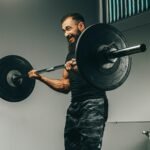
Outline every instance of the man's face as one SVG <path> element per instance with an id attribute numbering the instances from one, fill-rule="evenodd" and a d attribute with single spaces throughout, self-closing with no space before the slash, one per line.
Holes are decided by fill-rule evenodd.
<path id="1" fill-rule="evenodd" d="M 84 28 L 84 24 L 81 22 L 77 22 L 77 21 L 72 19 L 72 17 L 68 17 L 62 24 L 62 29 L 64 33 L 65 38 L 66 37 L 69 44 L 69 45 L 75 43 L 76 43 L 77 40 L 80 34 L 83 30 Z"/>

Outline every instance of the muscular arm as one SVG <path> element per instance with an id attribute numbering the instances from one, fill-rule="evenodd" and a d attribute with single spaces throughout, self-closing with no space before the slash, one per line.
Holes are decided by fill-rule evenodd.
<path id="1" fill-rule="evenodd" d="M 42 82 L 44 83 L 53 89 L 53 90 L 64 93 L 68 93 L 70 90 L 70 84 L 68 76 L 68 73 L 64 68 L 62 78 L 58 79 L 51 79 L 41 75 L 35 73 L 37 72 L 34 70 L 33 70 L 28 73 L 29 74 L 29 78 L 30 77 L 37 79 Z"/>
<path id="2" fill-rule="evenodd" d="M 72 60 L 67 61 L 65 65 L 65 70 L 64 68 L 62 78 L 58 79 L 51 79 L 41 75 L 36 72 L 36 70 L 31 70 L 28 74 L 28 75 L 30 78 L 34 78 L 39 80 L 47 85 L 53 89 L 53 90 L 64 93 L 68 93 L 70 90 L 70 83 L 68 75 L 68 71 L 72 70 L 77 71 L 78 71 L 78 69 L 77 64 L 75 59 L 70 59 Z"/>

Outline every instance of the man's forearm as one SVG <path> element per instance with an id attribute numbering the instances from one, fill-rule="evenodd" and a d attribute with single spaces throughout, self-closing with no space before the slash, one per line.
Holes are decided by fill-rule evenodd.
<path id="1" fill-rule="evenodd" d="M 68 93 L 70 91 L 70 87 L 69 80 L 67 79 L 50 79 L 46 77 L 42 76 L 38 79 L 38 80 L 44 83 L 53 89 L 53 90 L 64 93 Z"/>

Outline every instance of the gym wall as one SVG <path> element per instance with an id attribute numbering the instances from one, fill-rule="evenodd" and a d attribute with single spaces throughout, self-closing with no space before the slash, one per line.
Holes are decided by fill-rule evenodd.
<path id="1" fill-rule="evenodd" d="M 18 55 L 23 57 L 29 61 L 35 69 L 40 69 L 53 66 L 64 63 L 67 52 L 67 44 L 60 27 L 60 20 L 63 15 L 69 12 L 77 12 L 82 13 L 87 21 L 87 25 L 98 22 L 98 1 L 84 0 L 35 0 L 0 0 L 0 56 L 1 58 L 8 55 Z M 20 102 L 16 103 L 7 102 L 1 98 L 0 101 L 0 150 L 64 150 L 64 142 L 63 135 L 65 120 L 66 109 L 70 103 L 70 95 L 65 95 L 55 92 L 45 85 L 37 81 L 33 92 L 28 98 Z M 47 77 L 58 78 L 62 75 L 62 69 L 55 72 L 45 74 Z"/>
<path id="2" fill-rule="evenodd" d="M 132 66 L 131 71 L 127 80 L 122 86 L 115 90 L 110 92 L 108 92 L 110 109 L 109 110 L 109 122 L 127 122 L 146 121 L 150 121 L 150 112 L 149 108 L 150 104 L 150 91 L 149 93 L 150 85 L 150 71 L 149 67 L 150 63 L 149 59 L 150 55 L 150 27 L 149 29 L 150 23 L 149 19 L 150 17 L 150 12 L 146 12 L 141 14 L 140 14 L 118 22 L 113 24 L 113 25 L 121 31 L 124 35 L 126 39 L 129 46 L 139 45 L 137 44 L 145 43 L 147 47 L 147 51 L 145 53 L 141 53 L 132 55 Z"/>
<path id="3" fill-rule="evenodd" d="M 128 45 L 131 46 L 136 45 L 141 43 L 145 43 L 147 47 L 147 52 L 143 53 L 132 55 L 132 66 L 130 74 L 127 80 L 122 86 L 117 89 L 113 91 L 107 92 L 109 100 L 109 116 L 108 121 L 106 125 L 106 129 L 104 133 L 103 146 L 102 150 L 149 150 L 150 148 L 150 138 L 149 138 L 143 134 L 143 131 L 149 131 L 150 127 L 150 89 L 150 68 L 149 70 L 150 62 L 150 22 L 149 17 L 150 19 L 150 12 L 146 12 L 141 14 L 140 14 L 118 22 L 113 24 L 117 28 L 123 33 L 127 40 Z"/>

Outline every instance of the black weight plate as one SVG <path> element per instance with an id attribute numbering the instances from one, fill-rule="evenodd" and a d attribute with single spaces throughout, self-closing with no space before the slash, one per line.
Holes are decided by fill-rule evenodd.
<path id="1" fill-rule="evenodd" d="M 14 55 L 4 56 L 0 61 L 0 97 L 4 99 L 5 100 L 12 102 L 16 102 L 21 101 L 27 98 L 32 92 L 34 88 L 35 84 L 35 80 L 27 77 L 27 73 L 31 70 L 33 69 L 32 65 L 24 58 L 20 56 Z M 12 77 L 17 75 L 25 75 L 25 77 L 21 79 L 19 79 L 18 84 L 14 83 L 12 79 L 14 78 Z"/>
<path id="2" fill-rule="evenodd" d="M 100 89 L 107 90 L 107 91 L 112 90 L 122 85 L 127 78 L 129 74 L 131 67 L 131 57 L 127 56 L 122 57 L 118 58 L 113 62 L 115 63 L 105 62 L 103 58 L 103 53 L 97 53 L 99 52 L 99 48 L 104 46 L 113 45 L 117 50 L 120 49 L 126 48 L 126 44 L 124 36 L 117 29 L 110 25 L 102 24 L 96 24 L 87 28 L 80 36 L 77 42 L 76 49 L 76 54 L 77 64 L 80 72 L 85 79 L 94 86 Z"/>

